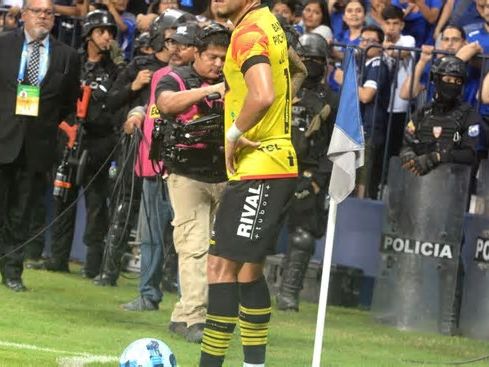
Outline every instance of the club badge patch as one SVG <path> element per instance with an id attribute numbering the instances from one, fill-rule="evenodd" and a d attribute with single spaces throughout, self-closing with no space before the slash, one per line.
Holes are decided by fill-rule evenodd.
<path id="1" fill-rule="evenodd" d="M 433 135 L 435 138 L 439 138 L 441 135 L 443 130 L 441 126 L 433 126 L 433 131 L 432 129 Z"/>
<path id="2" fill-rule="evenodd" d="M 471 137 L 475 137 L 479 136 L 480 130 L 479 125 L 477 124 L 475 125 L 470 125 L 468 128 L 468 135 Z"/>

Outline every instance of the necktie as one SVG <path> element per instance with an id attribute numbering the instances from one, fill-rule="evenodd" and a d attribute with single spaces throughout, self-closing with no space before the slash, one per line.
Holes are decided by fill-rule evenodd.
<path id="1" fill-rule="evenodd" d="M 40 56 L 40 41 L 34 41 L 30 43 L 32 47 L 31 53 L 28 64 L 27 71 L 27 78 L 28 82 L 32 85 L 38 85 L 39 72 Z"/>

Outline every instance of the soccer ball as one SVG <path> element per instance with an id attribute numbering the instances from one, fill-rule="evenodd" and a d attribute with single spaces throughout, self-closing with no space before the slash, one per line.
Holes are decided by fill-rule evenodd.
<path id="1" fill-rule="evenodd" d="M 142 338 L 133 342 L 125 349 L 120 358 L 120 367 L 177 367 L 176 359 L 170 348 L 163 342 L 157 339 L 151 338 Z"/>

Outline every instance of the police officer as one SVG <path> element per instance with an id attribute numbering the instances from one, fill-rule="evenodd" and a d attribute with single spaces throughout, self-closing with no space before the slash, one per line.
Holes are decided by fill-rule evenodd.
<path id="1" fill-rule="evenodd" d="M 137 56 L 118 77 L 110 94 L 110 105 L 113 110 L 119 110 L 146 105 L 149 100 L 150 85 L 152 74 L 157 70 L 167 66 L 172 53 L 171 46 L 166 40 L 174 32 L 176 27 L 186 21 L 196 19 L 191 15 L 176 9 L 171 9 L 166 11 L 154 20 L 150 28 L 150 45 L 154 52 L 150 55 Z M 133 196 L 129 190 L 131 189 L 132 171 L 123 172 L 127 184 L 122 186 L 126 189 L 121 195 L 122 200 L 114 206 L 114 210 L 107 239 L 102 272 L 93 282 L 97 285 L 115 285 L 119 274 L 122 256 L 125 250 L 131 226 L 126 223 L 129 217 L 129 223 L 134 222 L 136 210 L 132 210 L 128 217 L 128 211 L 132 208 L 138 208 L 140 203 L 130 203 Z M 124 156 L 121 161 L 134 161 Z M 139 194 L 141 182 L 137 179 Z"/>
<path id="2" fill-rule="evenodd" d="M 462 101 L 461 97 L 466 77 L 466 67 L 464 62 L 456 56 L 444 56 L 437 65 L 432 66 L 430 77 L 433 81 L 435 86 L 435 94 L 434 101 L 418 110 L 405 128 L 404 141 L 400 156 L 403 167 L 416 175 L 424 175 L 428 173 L 441 163 L 458 163 L 472 165 L 476 162 L 476 156 L 475 149 L 480 131 L 481 118 L 470 105 Z"/>
<path id="3" fill-rule="evenodd" d="M 307 33 L 299 38 L 303 54 L 302 60 L 307 69 L 307 77 L 298 92 L 297 97 L 300 101 L 292 105 L 292 141 L 297 154 L 300 173 L 295 194 L 288 212 L 288 246 L 281 283 L 277 297 L 277 307 L 282 310 L 299 310 L 299 293 L 302 288 L 305 275 L 309 262 L 315 248 L 315 240 L 323 236 L 326 225 L 325 195 L 331 169 L 331 163 L 326 156 L 338 103 L 338 96 L 323 82 L 327 63 L 328 47 L 325 40 L 319 34 Z"/>
<path id="4" fill-rule="evenodd" d="M 84 236 L 84 241 L 87 247 L 87 251 L 85 265 L 81 274 L 92 279 L 98 274 L 101 263 L 104 245 L 104 239 L 108 226 L 108 210 L 107 206 L 108 190 L 108 167 L 100 169 L 116 143 L 112 114 L 107 105 L 108 92 L 112 86 L 117 76 L 118 68 L 110 58 L 109 47 L 117 31 L 117 27 L 113 18 L 107 11 L 97 10 L 87 14 L 82 26 L 82 34 L 84 45 L 81 57 L 81 84 L 90 87 L 91 91 L 86 120 L 81 122 L 79 130 L 83 130 L 82 145 L 80 149 L 87 149 L 88 157 L 81 184 L 86 188 L 85 197 L 87 212 L 86 219 L 87 223 Z M 68 272 L 68 264 L 73 238 L 76 215 L 76 206 L 68 211 L 55 223 L 53 233 L 52 258 L 43 263 L 46 270 Z M 56 215 L 60 214 L 77 198 L 78 188 L 74 187 L 70 189 L 67 202 L 56 201 L 55 206 Z M 86 186 L 92 180 L 91 184 Z"/>
<path id="5" fill-rule="evenodd" d="M 201 342 L 206 314 L 208 284 L 206 278 L 207 252 L 214 215 L 226 180 L 222 135 L 213 142 L 196 143 L 168 140 L 164 161 L 169 173 L 167 181 L 170 199 L 174 213 L 174 240 L 179 262 L 179 275 L 181 296 L 172 313 L 169 327 L 170 331 L 183 336 L 190 342 Z M 155 97 L 157 106 L 163 117 L 178 128 L 182 125 L 186 125 L 200 116 L 209 116 L 217 110 L 221 115 L 221 129 L 222 127 L 222 104 L 207 97 L 218 93 L 221 97 L 224 93 L 224 84 L 221 80 L 222 69 L 230 37 L 228 30 L 221 25 L 213 24 L 204 28 L 197 36 L 197 50 L 194 63 L 190 66 L 178 67 L 161 79 L 156 90 Z M 188 41 L 183 44 L 187 33 L 187 28 L 182 25 L 172 37 L 183 48 L 189 48 Z"/>
<path id="6" fill-rule="evenodd" d="M 418 110 L 406 127 L 404 135 L 404 140 L 400 155 L 402 166 L 409 171 L 418 176 L 425 175 L 443 163 L 456 163 L 474 166 L 477 160 L 476 153 L 476 147 L 480 132 L 481 116 L 467 103 L 462 101 L 462 93 L 467 76 L 465 63 L 456 56 L 444 56 L 438 64 L 432 66 L 430 75 L 435 87 L 434 101 Z M 463 274 L 462 263 L 460 260 L 453 302 L 441 304 L 441 317 L 440 332 L 453 335 L 457 326 L 462 290 L 461 286 Z M 449 278 L 443 279 L 451 284 Z M 440 287 L 447 288 L 443 282 Z"/>

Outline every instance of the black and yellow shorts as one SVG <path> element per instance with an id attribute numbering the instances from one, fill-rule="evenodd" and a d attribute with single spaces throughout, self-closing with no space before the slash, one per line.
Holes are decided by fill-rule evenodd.
<path id="1" fill-rule="evenodd" d="M 213 239 L 209 250 L 209 254 L 222 257 L 242 263 L 246 262 L 259 263 L 263 262 L 266 256 L 275 252 L 276 243 L 288 206 L 296 186 L 296 178 L 281 179 L 229 181 L 224 192 L 215 220 Z"/>

